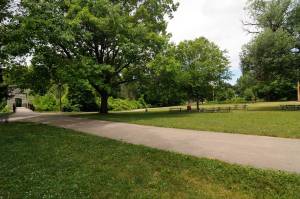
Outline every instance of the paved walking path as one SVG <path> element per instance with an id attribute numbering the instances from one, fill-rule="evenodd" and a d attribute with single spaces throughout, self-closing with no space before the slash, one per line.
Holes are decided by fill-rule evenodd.
<path id="1" fill-rule="evenodd" d="M 140 145 L 196 156 L 217 159 L 231 163 L 236 163 L 261 168 L 266 168 L 300 173 L 300 139 L 294 139 L 277 138 L 269 137 L 233 134 L 177 129 L 155 127 L 121 123 L 110 122 L 77 118 L 60 115 L 41 115 L 43 116 L 29 118 L 27 121 L 36 122 L 61 127 L 95 135 L 123 141 L 134 144 Z"/>
<path id="2" fill-rule="evenodd" d="M 8 121 L 12 122 L 14 121 L 23 120 L 21 119 L 26 119 L 34 117 L 40 116 L 41 114 L 34 112 L 31 110 L 23 107 L 19 107 L 16 109 L 16 113 L 11 115 L 8 117 Z"/>

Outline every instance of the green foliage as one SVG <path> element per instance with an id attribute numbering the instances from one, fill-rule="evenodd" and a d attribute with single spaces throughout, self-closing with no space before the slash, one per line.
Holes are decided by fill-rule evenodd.
<path id="1" fill-rule="evenodd" d="M 61 95 L 62 109 L 66 111 L 76 111 L 80 110 L 75 106 L 74 107 L 70 104 L 68 99 L 67 96 L 68 92 L 68 88 L 66 85 L 61 87 L 60 89 L 58 85 L 52 85 L 51 87 L 45 95 L 35 95 L 30 98 L 32 98 L 31 100 L 34 106 L 36 111 L 59 111 L 60 109 L 60 101 L 59 96 L 60 98 L 60 93 L 61 91 Z"/>
<path id="2" fill-rule="evenodd" d="M 5 102 L 6 98 L 7 100 L 8 94 L 8 88 L 7 84 L 5 84 L 2 80 L 2 84 L 0 81 L 0 103 Z"/>
<path id="3" fill-rule="evenodd" d="M 211 94 L 215 95 L 210 98 L 210 99 L 221 102 L 224 101 L 229 100 L 236 97 L 236 93 L 233 86 L 231 84 L 223 82 L 224 83 L 222 83 L 216 87 L 213 88 L 213 93 Z"/>
<path id="4" fill-rule="evenodd" d="M 141 98 L 138 100 L 119 99 L 115 99 L 111 97 L 110 97 L 108 101 L 109 103 L 109 110 L 117 111 L 121 111 L 130 110 L 146 108 L 147 107 L 145 101 Z"/>
<path id="5" fill-rule="evenodd" d="M 7 86 L 4 82 L 3 75 L 4 70 L 3 68 L 4 60 L 5 56 L 3 52 L 4 44 L 3 38 L 5 37 L 6 32 L 6 28 L 3 22 L 7 16 L 8 11 L 8 7 L 9 1 L 7 0 L 0 0 L 0 103 L 1 103 L 6 100 L 7 95 L 7 91 L 8 87 Z"/>
<path id="6" fill-rule="evenodd" d="M 183 82 L 182 80 L 183 87 L 186 92 L 187 96 L 191 99 L 199 101 L 199 100 L 203 101 L 208 98 L 212 96 L 213 88 L 220 85 L 223 81 L 229 78 L 230 76 L 228 69 L 228 65 L 229 63 L 223 51 L 220 50 L 218 46 L 204 38 L 198 38 L 192 41 L 187 41 L 181 42 L 178 46 L 176 50 L 176 55 L 181 65 L 181 70 L 183 74 Z"/>
<path id="7" fill-rule="evenodd" d="M 254 89 L 248 88 L 246 90 L 245 88 L 243 95 L 245 99 L 245 100 L 250 101 L 254 101 L 256 98 L 255 94 L 253 90 Z"/>
<path id="8" fill-rule="evenodd" d="M 182 73 L 181 66 L 180 62 L 176 59 L 174 46 L 169 46 L 164 52 L 156 56 L 154 60 L 149 63 L 147 68 L 148 70 L 144 75 L 139 85 L 141 91 L 144 95 L 147 102 L 155 106 L 168 106 L 181 104 L 186 98 L 186 93 L 182 89 Z"/>
<path id="9" fill-rule="evenodd" d="M 296 57 L 291 51 L 295 46 L 295 39 L 286 31 L 280 28 L 278 31 L 274 32 L 268 29 L 267 29 L 256 37 L 248 44 L 244 47 L 242 57 L 242 66 L 243 72 L 251 72 L 256 80 L 260 81 L 269 82 L 275 79 L 283 78 L 296 79 L 295 73 L 297 63 L 296 62 Z"/>
<path id="10" fill-rule="evenodd" d="M 96 95 L 94 90 L 88 83 L 84 82 L 74 82 L 67 87 L 69 88 L 68 91 L 67 97 L 69 100 L 69 105 L 72 107 L 77 107 L 78 111 L 98 111 L 99 109 L 99 101 Z"/>
<path id="11" fill-rule="evenodd" d="M 59 104 L 58 104 L 56 99 L 53 95 L 49 94 L 45 94 L 47 95 L 41 96 L 37 95 L 33 97 L 33 98 L 32 102 L 34 106 L 36 111 L 59 111 Z"/>
<path id="12" fill-rule="evenodd" d="M 177 6 L 172 0 L 150 1 L 141 1 L 137 0 L 129 1 L 92 0 L 64 1 L 45 1 L 33 2 L 30 0 L 25 0 L 21 2 L 27 13 L 23 16 L 21 28 L 24 32 L 30 32 L 29 40 L 33 41 L 31 52 L 34 52 L 34 65 L 39 66 L 46 66 L 51 69 L 55 68 L 60 70 L 59 74 L 65 74 L 71 78 L 81 79 L 88 82 L 96 91 L 102 97 L 100 111 L 107 114 L 107 99 L 119 85 L 136 80 L 140 73 L 144 71 L 147 62 L 165 46 L 169 36 L 166 32 L 167 23 L 166 16 L 172 17 L 172 12 L 176 10 Z"/>
<path id="13" fill-rule="evenodd" d="M 274 32 L 281 28 L 286 27 L 288 22 L 288 19 L 290 15 L 290 11 L 292 10 L 294 5 L 297 1 L 298 0 L 270 0 L 272 1 L 264 0 L 248 0 L 248 4 L 247 8 L 249 16 L 250 21 L 245 24 L 255 26 L 259 30 L 270 29 Z"/>
<path id="14" fill-rule="evenodd" d="M 267 100 L 267 101 L 284 100 L 295 100 L 297 93 L 295 86 L 295 84 L 291 81 L 284 79 L 278 79 L 280 80 L 274 79 L 274 81 L 273 81 L 268 84 L 258 84 L 256 88 L 257 88 L 257 94 L 259 98 L 263 98 Z"/>
<path id="15" fill-rule="evenodd" d="M 259 33 L 254 37 L 252 41 L 243 47 L 243 51 L 241 55 L 243 76 L 237 86 L 238 88 L 239 95 L 248 99 L 258 97 L 267 100 L 282 100 L 280 99 L 293 100 L 296 98 L 295 86 L 300 77 L 300 69 L 299 65 L 300 61 L 299 44 L 299 21 L 297 21 L 300 4 L 298 1 L 290 0 L 274 0 L 270 1 L 260 0 L 250 0 L 248 10 L 251 18 L 253 22 L 248 24 L 256 27 Z"/>
<path id="16" fill-rule="evenodd" d="M 0 113 L 10 113 L 11 111 L 10 107 L 6 104 L 6 101 L 5 103 L 3 102 L 1 103 L 0 104 Z"/>
<path id="17" fill-rule="evenodd" d="M 239 97 L 235 97 L 233 98 L 229 98 L 223 102 L 226 104 L 245 104 L 249 102 L 250 101 L 252 101 L 244 98 Z"/>

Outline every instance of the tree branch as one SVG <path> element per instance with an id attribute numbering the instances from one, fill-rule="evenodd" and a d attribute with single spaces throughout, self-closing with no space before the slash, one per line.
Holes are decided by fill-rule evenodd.
<path id="1" fill-rule="evenodd" d="M 72 59 L 72 57 L 70 53 L 62 44 L 58 44 L 66 55 L 69 59 Z"/>
<path id="2" fill-rule="evenodd" d="M 139 80 L 137 78 L 133 78 L 133 79 L 124 80 L 119 82 L 114 83 L 113 86 L 117 86 L 123 84 L 133 82 Z"/>
<path id="3" fill-rule="evenodd" d="M 123 66 L 118 68 L 117 69 L 115 73 L 117 75 L 118 74 L 123 70 L 128 67 L 130 67 L 128 66 L 132 63 L 128 63 Z"/>

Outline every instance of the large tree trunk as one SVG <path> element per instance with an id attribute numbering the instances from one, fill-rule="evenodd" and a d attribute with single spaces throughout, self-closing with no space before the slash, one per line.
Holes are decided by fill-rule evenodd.
<path id="1" fill-rule="evenodd" d="M 200 100 L 198 98 L 197 100 L 197 111 L 201 110 L 200 109 L 199 104 L 200 104 Z"/>
<path id="2" fill-rule="evenodd" d="M 105 92 L 101 92 L 101 94 L 100 92 L 101 98 L 100 113 L 104 114 L 108 114 L 108 93 L 104 91 Z"/>
<path id="3" fill-rule="evenodd" d="M 0 84 L 3 83 L 3 70 L 1 66 L 0 67 Z"/>
<path id="4" fill-rule="evenodd" d="M 300 81 L 298 81 L 297 88 L 298 103 L 299 101 L 300 103 Z"/>

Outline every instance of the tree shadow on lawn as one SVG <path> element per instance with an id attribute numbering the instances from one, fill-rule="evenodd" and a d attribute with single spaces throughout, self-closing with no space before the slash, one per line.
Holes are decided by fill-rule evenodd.
<path id="1" fill-rule="evenodd" d="M 227 114 L 231 114 L 235 112 L 224 113 L 226 112 L 214 113 L 209 113 L 189 112 L 185 112 L 187 111 L 182 112 L 158 111 L 154 112 L 112 112 L 108 114 L 92 113 L 94 114 L 81 114 L 73 115 L 74 117 L 78 117 L 92 119 L 107 121 L 121 122 L 136 123 L 139 121 L 148 121 L 160 119 L 167 119 L 186 118 L 184 119 L 191 117 L 191 120 L 193 120 L 194 116 L 198 115 L 201 116 L 206 115 L 210 115 L 212 116 L 216 114 L 220 115 L 221 114 L 225 116 L 225 118 Z"/>
<path id="2" fill-rule="evenodd" d="M 114 112 L 107 114 L 94 113 L 92 114 L 84 114 L 86 115 L 80 114 L 74 115 L 75 117 L 79 117 L 92 119 L 103 120 L 116 121 L 123 122 L 121 121 L 132 122 L 142 120 L 151 120 L 159 118 L 173 118 L 188 117 L 196 114 L 200 114 L 202 113 L 191 112 L 193 113 L 185 112 L 173 112 L 161 111 L 159 112 Z M 209 113 L 204 113 L 207 114 Z"/>
<path id="3" fill-rule="evenodd" d="M 8 123 L 9 115 L 11 114 L 7 113 L 0 113 L 0 123 Z"/>

